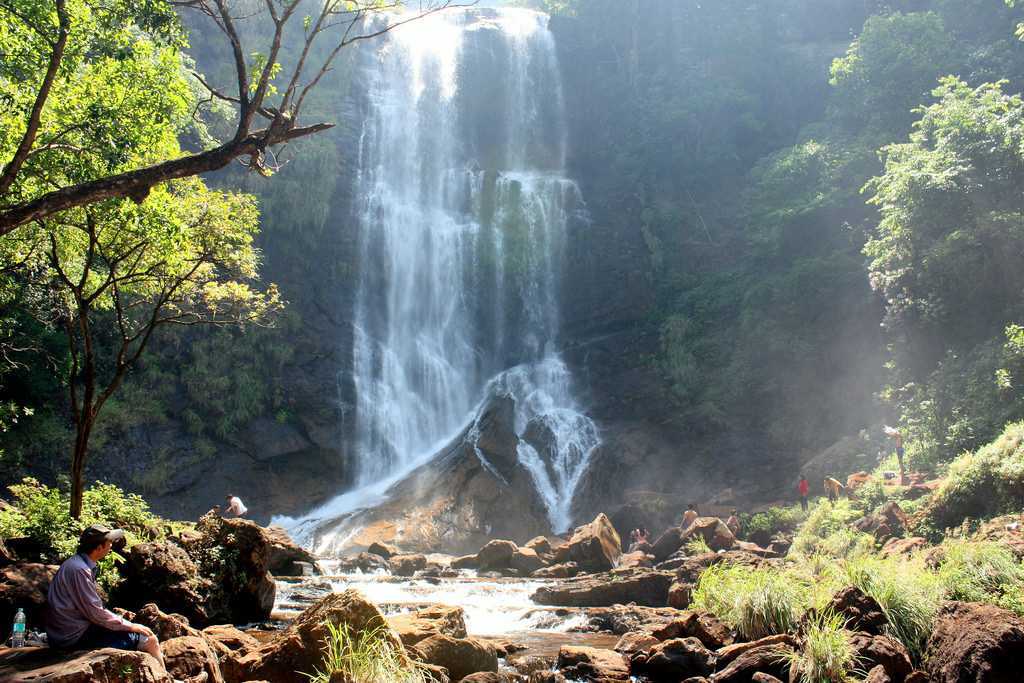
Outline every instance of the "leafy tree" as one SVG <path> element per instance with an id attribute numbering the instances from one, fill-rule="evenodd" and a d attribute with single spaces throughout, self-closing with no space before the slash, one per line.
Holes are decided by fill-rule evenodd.
<path id="1" fill-rule="evenodd" d="M 0 118 L 0 158 L 6 160 L 0 175 L 0 236 L 34 220 L 44 219 L 59 212 L 113 198 L 129 198 L 140 204 L 159 183 L 218 170 L 241 158 L 262 175 L 273 172 L 274 148 L 333 127 L 329 122 L 299 125 L 304 103 L 346 45 L 377 36 L 401 24 L 450 6 L 450 0 L 426 0 L 420 11 L 381 22 L 365 21 L 377 13 L 398 8 L 402 3 L 388 0 L 269 0 L 264 3 L 221 0 L 1 0 L 0 5 L 0 51 L 14 56 L 3 67 L 0 96 L 7 104 Z M 91 71 L 97 57 L 131 61 L 138 40 L 135 30 L 141 30 L 176 54 L 183 42 L 174 8 L 194 9 L 214 24 L 230 44 L 234 72 L 231 90 L 193 74 L 210 99 L 231 106 L 236 121 L 230 139 L 200 151 L 150 158 L 143 164 L 112 163 L 100 168 L 83 169 L 76 165 L 77 174 L 65 174 L 61 157 L 83 149 L 93 154 L 104 148 L 114 162 L 125 144 L 136 143 L 130 133 L 149 128 L 134 124 L 139 108 L 127 107 L 101 89 L 85 117 L 69 129 L 53 125 L 50 111 L 64 102 L 59 92 L 74 86 L 83 71 Z M 262 23 L 263 50 L 243 42 L 238 23 L 255 20 Z M 285 36 L 296 39 L 298 48 L 285 64 Z M 328 43 L 326 51 L 313 51 L 319 43 Z"/>

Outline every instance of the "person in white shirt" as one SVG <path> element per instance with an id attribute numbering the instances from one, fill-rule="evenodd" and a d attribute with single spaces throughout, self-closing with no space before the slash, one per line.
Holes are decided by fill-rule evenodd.
<path id="1" fill-rule="evenodd" d="M 228 505 L 224 512 L 224 516 L 231 515 L 238 517 L 244 516 L 247 512 L 247 509 L 240 499 L 232 493 L 227 496 Z"/>

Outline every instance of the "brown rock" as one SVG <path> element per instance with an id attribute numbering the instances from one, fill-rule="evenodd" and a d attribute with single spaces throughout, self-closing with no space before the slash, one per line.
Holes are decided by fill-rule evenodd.
<path id="1" fill-rule="evenodd" d="M 555 564 L 535 571 L 532 576 L 536 578 L 567 578 L 575 576 L 579 573 L 579 567 L 573 562 L 565 562 L 567 563 Z"/>
<path id="2" fill-rule="evenodd" d="M 717 517 L 698 517 L 693 523 L 682 532 L 681 537 L 684 545 L 690 538 L 701 537 L 713 551 L 732 549 L 736 542 L 735 537 L 722 520 Z"/>
<path id="3" fill-rule="evenodd" d="M 829 606 L 832 611 L 844 617 L 847 623 L 847 628 L 852 631 L 860 631 L 872 634 L 881 634 L 888 621 L 877 602 L 857 588 L 851 586 L 842 589 L 835 594 Z"/>
<path id="4" fill-rule="evenodd" d="M 391 571 L 395 576 L 409 577 L 413 576 L 415 572 L 426 568 L 427 562 L 426 557 L 421 554 L 409 554 L 405 555 L 397 555 L 390 558 Z"/>
<path id="5" fill-rule="evenodd" d="M 608 606 L 633 602 L 641 606 L 661 607 L 668 605 L 668 590 L 673 578 L 670 573 L 647 569 L 616 571 L 606 576 L 584 576 L 549 585 L 541 586 L 530 598 L 538 604 L 547 605 L 588 607 L 601 606 Z"/>
<path id="6" fill-rule="evenodd" d="M 734 639 L 731 631 L 728 626 L 714 615 L 703 612 L 693 611 L 684 615 L 652 630 L 651 634 L 660 640 L 665 640 L 681 638 L 696 638 L 706 647 L 716 650 L 732 644 Z"/>
<path id="7" fill-rule="evenodd" d="M 695 587 L 692 584 L 675 581 L 670 585 L 668 596 L 668 606 L 678 609 L 685 609 L 690 606 L 692 598 L 692 593 Z"/>
<path id="8" fill-rule="evenodd" d="M 458 557 L 452 560 L 450 567 L 457 570 L 460 569 L 474 569 L 478 568 L 477 556 L 475 555 L 469 555 Z"/>
<path id="9" fill-rule="evenodd" d="M 134 616 L 133 622 L 149 627 L 161 642 L 174 638 L 185 637 L 197 637 L 201 635 L 199 631 L 191 626 L 186 618 L 179 614 L 169 614 L 162 612 L 155 604 L 151 603 L 142 607 Z"/>
<path id="10" fill-rule="evenodd" d="M 935 683 L 1008 683 L 1021 680 L 1022 660 L 1024 653 L 1024 620 L 1009 611 L 993 606 L 973 603 L 951 602 L 943 606 L 937 616 L 934 629 L 928 643 L 925 661 L 925 669 Z"/>
<path id="11" fill-rule="evenodd" d="M 882 557 L 891 557 L 903 555 L 909 556 L 913 553 L 927 548 L 929 544 L 924 538 L 918 537 L 910 537 L 908 538 L 890 538 L 884 545 L 881 551 Z"/>
<path id="12" fill-rule="evenodd" d="M 199 567 L 200 575 L 209 580 L 210 586 L 208 594 L 204 594 L 204 608 L 210 621 L 222 623 L 246 623 L 268 619 L 274 604 L 276 585 L 269 571 L 271 542 L 262 527 L 248 519 L 224 519 L 212 511 L 201 517 L 196 526 L 199 538 L 186 545 L 186 550 Z"/>
<path id="13" fill-rule="evenodd" d="M 550 671 L 553 667 L 555 662 L 552 658 L 528 654 L 516 654 L 507 658 L 507 664 L 521 675 L 528 677 L 535 673 L 541 673 Z"/>
<path id="14" fill-rule="evenodd" d="M 296 563 L 305 563 L 317 568 L 317 562 L 316 557 L 295 543 L 283 527 L 272 525 L 263 530 L 269 547 L 268 564 L 267 568 L 270 573 L 276 576 L 303 576 L 302 567 Z"/>
<path id="15" fill-rule="evenodd" d="M 525 547 L 535 551 L 539 555 L 548 555 L 552 553 L 552 547 L 549 540 L 544 536 L 536 536 L 526 543 Z"/>
<path id="16" fill-rule="evenodd" d="M 490 569 L 502 569 L 510 567 L 512 558 L 518 550 L 518 546 L 514 542 L 498 539 L 489 542 L 481 548 L 476 557 L 478 567 L 485 570 Z"/>
<path id="17" fill-rule="evenodd" d="M 721 668 L 745 653 L 751 650 L 758 648 L 776 647 L 783 650 L 788 649 L 795 649 L 797 644 L 794 638 L 787 634 L 769 636 L 755 641 L 730 645 L 720 648 L 717 652 L 718 667 Z"/>
<path id="18" fill-rule="evenodd" d="M 184 636 L 161 642 L 161 650 L 164 656 L 167 671 L 173 678 L 183 680 L 206 675 L 205 683 L 223 683 L 224 679 L 219 666 L 217 658 L 207 641 L 200 637 Z"/>
<path id="19" fill-rule="evenodd" d="M 566 683 L 566 679 L 565 676 L 558 672 L 552 671 L 542 671 L 531 673 L 527 683 Z"/>
<path id="20" fill-rule="evenodd" d="M 430 607 L 412 612 L 387 617 L 387 621 L 406 647 L 410 647 L 435 634 L 441 634 L 450 636 L 454 638 L 465 638 L 467 634 L 464 618 L 464 613 L 462 607 L 453 607 L 441 605 L 435 605 Z"/>
<path id="21" fill-rule="evenodd" d="M 647 650 L 661 642 L 658 638 L 654 637 L 651 633 L 643 631 L 631 631 L 622 635 L 614 647 L 614 650 L 628 656 Z"/>
<path id="22" fill-rule="evenodd" d="M 511 674 L 494 672 L 479 672 L 470 675 L 463 678 L 460 683 L 516 683 L 516 679 Z"/>
<path id="23" fill-rule="evenodd" d="M 619 560 L 618 568 L 652 568 L 655 561 L 654 556 L 641 551 L 627 553 L 622 555 Z"/>
<path id="24" fill-rule="evenodd" d="M 4 642 L 10 635 L 14 617 L 18 608 L 24 609 L 26 616 L 26 626 L 30 629 L 41 629 L 43 622 L 49 584 L 57 570 L 57 566 L 34 563 L 13 563 L 0 569 L 0 642 Z"/>
<path id="25" fill-rule="evenodd" d="M 540 569 L 544 568 L 544 563 L 535 550 L 528 548 L 519 548 L 513 555 L 510 561 L 509 566 L 519 572 L 520 576 L 530 576 L 534 572 Z"/>
<path id="26" fill-rule="evenodd" d="M 677 638 L 662 642 L 651 648 L 647 653 L 635 655 L 631 660 L 633 670 L 644 674 L 656 680 L 678 680 L 688 677 L 709 675 L 714 667 L 715 656 L 696 638 Z"/>
<path id="27" fill-rule="evenodd" d="M 213 625 L 202 630 L 202 634 L 208 640 L 218 644 L 231 651 L 243 651 L 254 648 L 259 647 L 259 642 L 250 635 L 230 625 Z"/>
<path id="28" fill-rule="evenodd" d="M 605 682 L 629 680 L 629 667 L 625 658 L 620 654 L 613 651 L 589 647 L 567 646 L 562 646 L 559 651 L 556 667 L 569 679 L 576 679 Z"/>
<path id="29" fill-rule="evenodd" d="M 783 645 L 762 645 L 744 651 L 736 657 L 726 666 L 710 676 L 710 682 L 715 683 L 738 683 L 750 681 L 755 673 L 766 673 L 781 680 L 787 679 L 789 667 L 785 655 L 793 649 Z"/>
<path id="30" fill-rule="evenodd" d="M 893 683 L 884 666 L 878 665 L 870 669 L 864 683 Z"/>
<path id="31" fill-rule="evenodd" d="M 374 554 L 387 560 L 396 555 L 401 554 L 398 548 L 393 545 L 377 541 L 374 541 L 367 549 L 368 553 Z"/>
<path id="32" fill-rule="evenodd" d="M 880 542 L 894 536 L 902 536 L 907 528 L 909 518 L 895 501 L 889 501 L 879 512 L 864 517 L 854 523 L 854 528 L 862 532 L 874 534 Z"/>
<path id="33" fill-rule="evenodd" d="M 657 562 L 661 562 L 666 560 L 683 546 L 682 531 L 679 527 L 672 527 L 667 530 L 656 539 L 652 547 L 651 553 L 655 556 Z"/>
<path id="34" fill-rule="evenodd" d="M 756 672 L 751 677 L 751 683 L 783 683 L 781 680 L 769 674 L 761 672 Z"/>
<path id="35" fill-rule="evenodd" d="M 352 556 L 346 557 L 340 561 L 338 568 L 339 572 L 344 573 L 354 573 L 357 571 L 365 573 L 371 573 L 379 571 L 391 571 L 391 566 L 388 560 L 379 555 L 367 552 L 362 552 Z"/>
<path id="36" fill-rule="evenodd" d="M 456 638 L 438 633 L 423 640 L 414 647 L 421 661 L 446 668 L 452 680 L 459 681 L 465 677 L 478 672 L 498 672 L 498 658 L 494 647 L 485 641 L 473 638 Z"/>
<path id="37" fill-rule="evenodd" d="M 896 683 L 902 683 L 907 675 L 913 670 L 909 653 L 904 645 L 899 641 L 884 635 L 874 635 L 867 633 L 855 633 L 850 636 L 850 644 L 863 668 L 868 669 L 878 666 L 882 666 L 889 677 Z"/>
<path id="38" fill-rule="evenodd" d="M 28 647 L 15 649 L 0 649 L 0 681 L 7 683 L 95 683 L 99 682 L 136 683 L 172 683 L 170 676 L 160 671 L 158 662 L 147 653 L 111 649 L 77 652 L 69 652 L 47 648 Z"/>
<path id="39" fill-rule="evenodd" d="M 256 679 L 264 679 L 280 683 L 308 683 L 308 679 L 299 672 L 310 672 L 322 663 L 322 643 L 328 635 L 327 622 L 337 625 L 347 624 L 350 630 L 361 631 L 382 627 L 381 636 L 395 648 L 402 649 L 400 638 L 388 627 L 381 612 L 359 592 L 351 589 L 340 593 L 328 595 L 302 613 L 288 628 L 277 635 L 270 641 L 256 649 L 248 652 L 238 660 L 237 670 L 231 673 L 223 672 L 230 683 Z"/>
<path id="40" fill-rule="evenodd" d="M 210 583 L 199 579 L 199 569 L 183 548 L 170 542 L 139 543 L 131 548 L 119 570 L 123 578 L 111 597 L 116 604 L 135 611 L 148 603 L 154 603 L 166 610 L 182 614 L 192 623 L 202 626 L 208 623 L 207 611 L 205 605 Z"/>
<path id="41" fill-rule="evenodd" d="M 932 680 L 926 672 L 922 671 L 914 671 L 905 679 L 904 683 L 932 683 Z"/>
<path id="42" fill-rule="evenodd" d="M 577 564 L 583 572 L 598 572 L 607 571 L 614 568 L 622 552 L 620 537 L 607 516 L 601 512 L 591 523 L 578 527 L 568 543 L 569 559 Z"/>

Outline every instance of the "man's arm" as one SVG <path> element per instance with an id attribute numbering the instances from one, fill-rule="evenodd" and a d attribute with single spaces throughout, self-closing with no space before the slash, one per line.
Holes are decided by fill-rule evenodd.
<path id="1" fill-rule="evenodd" d="M 92 623 L 113 631 L 139 632 L 140 625 L 134 624 L 104 608 L 89 570 L 83 568 L 79 571 L 74 572 L 71 577 L 71 582 L 73 586 L 73 601 L 80 612 Z"/>

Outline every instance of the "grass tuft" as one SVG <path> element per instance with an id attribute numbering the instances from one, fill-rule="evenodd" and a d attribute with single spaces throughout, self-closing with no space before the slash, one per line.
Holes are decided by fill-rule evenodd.
<path id="1" fill-rule="evenodd" d="M 812 614 L 808 619 L 803 646 L 799 652 L 794 652 L 787 655 L 791 670 L 798 672 L 796 680 L 800 683 L 834 683 L 848 681 L 854 672 L 857 661 L 842 616 L 830 611 Z"/>
<path id="2" fill-rule="evenodd" d="M 811 602 L 811 588 L 797 577 L 774 568 L 755 568 L 747 566 L 718 564 L 710 567 L 702 573 L 693 597 L 693 607 L 713 613 L 738 631 L 742 637 L 752 640 L 771 635 L 790 632 L 795 629 L 800 616 Z"/>
<path id="3" fill-rule="evenodd" d="M 323 645 L 323 670 L 315 668 L 313 673 L 303 674 L 313 683 L 328 683 L 339 679 L 351 683 L 434 683 L 435 679 L 427 669 L 407 658 L 399 647 L 395 646 L 385 635 L 385 625 L 361 631 L 352 630 L 347 623 L 336 625 L 330 622 L 324 622 L 329 633 Z"/>

